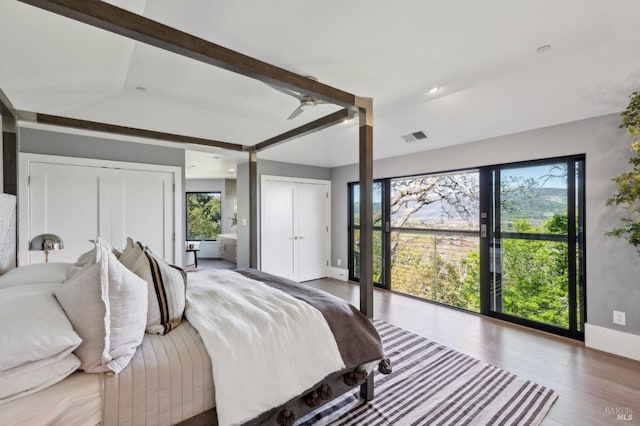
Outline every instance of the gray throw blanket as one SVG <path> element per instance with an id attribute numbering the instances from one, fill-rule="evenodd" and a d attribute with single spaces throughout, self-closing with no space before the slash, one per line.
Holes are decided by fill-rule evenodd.
<path id="1" fill-rule="evenodd" d="M 353 306 L 345 301 L 323 291 L 296 283 L 290 280 L 253 269 L 243 269 L 235 271 L 245 276 L 264 283 L 269 286 L 280 290 L 312 306 L 321 312 L 328 324 L 336 340 L 340 353 L 345 364 L 345 370 L 350 370 L 369 362 L 382 359 L 384 355 L 380 336 L 371 321 Z"/>

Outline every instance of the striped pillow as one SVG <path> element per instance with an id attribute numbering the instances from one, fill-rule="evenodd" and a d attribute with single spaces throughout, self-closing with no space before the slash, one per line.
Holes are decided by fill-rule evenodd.
<path id="1" fill-rule="evenodd" d="M 152 334 L 166 334 L 180 324 L 184 313 L 186 293 L 186 274 L 184 270 L 167 262 L 153 253 L 139 242 L 134 244 L 132 239 L 128 237 L 128 244 L 119 259 L 122 263 L 148 283 L 148 308 L 146 332 Z"/>

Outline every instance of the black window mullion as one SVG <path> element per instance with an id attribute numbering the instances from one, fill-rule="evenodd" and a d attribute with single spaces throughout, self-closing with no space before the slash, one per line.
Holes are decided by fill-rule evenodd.
<path id="1" fill-rule="evenodd" d="M 348 270 L 349 280 L 356 280 L 355 265 L 354 258 L 355 254 L 354 247 L 354 238 L 356 227 L 354 222 L 353 193 L 355 185 L 354 183 L 348 183 L 348 212 L 349 218 L 348 233 Z"/>
<path id="2" fill-rule="evenodd" d="M 391 196 L 391 188 L 390 179 L 384 179 L 382 182 L 382 209 L 383 213 L 382 240 L 383 249 L 382 253 L 383 261 L 382 286 L 387 289 L 391 289 L 391 210 L 390 202 Z"/>
<path id="3" fill-rule="evenodd" d="M 491 281 L 489 264 L 490 260 L 490 249 L 492 237 L 491 203 L 492 199 L 492 170 L 488 167 L 482 167 L 479 173 L 480 198 L 479 202 L 480 220 L 481 234 L 480 243 L 480 312 L 485 315 L 489 314 L 491 310 Z M 485 232 L 481 233 L 484 226 Z"/>
<path id="4" fill-rule="evenodd" d="M 576 245 L 576 193 L 575 178 L 576 174 L 575 159 L 571 158 L 567 163 L 568 170 L 567 182 L 568 180 L 567 194 L 568 200 L 567 213 L 568 263 L 568 286 L 569 308 L 569 332 L 572 337 L 577 337 L 577 295 L 576 293 L 577 279 L 576 266 L 577 268 Z"/>
<path id="5" fill-rule="evenodd" d="M 502 244 L 501 225 L 501 168 L 497 167 L 493 169 L 492 192 L 491 197 L 493 202 L 492 209 L 490 233 L 491 237 L 491 249 L 490 258 L 493 263 L 490 267 L 491 281 L 491 311 L 502 312 L 503 308 L 502 291 L 502 255 L 501 248 Z M 500 263 L 494 260 L 500 255 Z"/>
<path id="6" fill-rule="evenodd" d="M 585 203 L 586 192 L 585 187 L 585 158 L 581 157 L 576 161 L 579 166 L 577 180 L 578 195 L 577 200 L 577 214 L 578 226 L 577 233 L 578 239 L 579 267 L 578 271 L 579 277 L 579 294 L 578 307 L 580 314 L 579 325 L 579 335 L 584 334 L 584 324 L 586 320 L 587 311 L 585 290 L 586 288 L 586 257 L 585 234 L 585 222 L 586 218 Z"/>

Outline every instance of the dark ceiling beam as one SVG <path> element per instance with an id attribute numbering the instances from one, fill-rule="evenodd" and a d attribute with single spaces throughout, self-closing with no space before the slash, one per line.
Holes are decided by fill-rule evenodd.
<path id="1" fill-rule="evenodd" d="M 355 96 L 349 93 L 226 48 L 117 7 L 99 0 L 20 0 L 20 1 L 93 26 L 196 60 L 203 62 L 271 84 L 289 89 L 346 107 L 355 105 Z"/>
<path id="2" fill-rule="evenodd" d="M 11 102 L 2 89 L 0 89 L 0 115 L 5 118 L 16 119 L 16 112 Z"/>
<path id="3" fill-rule="evenodd" d="M 350 110 L 345 108 L 306 124 L 266 140 L 255 145 L 254 148 L 258 152 L 295 138 L 301 137 L 308 134 L 321 130 L 339 123 L 351 118 Z"/>
<path id="4" fill-rule="evenodd" d="M 236 151 L 244 151 L 246 147 L 243 145 L 227 142 L 206 139 L 174 134 L 109 124 L 83 120 L 38 113 L 35 114 L 31 113 L 20 112 L 20 119 L 37 122 L 37 123 L 58 126 L 122 135 L 146 138 L 171 142 L 195 144 L 219 148 Z"/>

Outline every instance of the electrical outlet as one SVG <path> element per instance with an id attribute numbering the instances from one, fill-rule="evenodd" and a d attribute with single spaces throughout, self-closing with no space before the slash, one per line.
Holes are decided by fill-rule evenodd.
<path id="1" fill-rule="evenodd" d="M 615 311 L 614 309 L 613 314 L 613 323 L 616 324 L 623 326 L 626 326 L 626 313 L 622 311 Z"/>
<path id="2" fill-rule="evenodd" d="M 337 266 L 341 266 L 341 260 L 339 257 L 337 260 Z"/>

